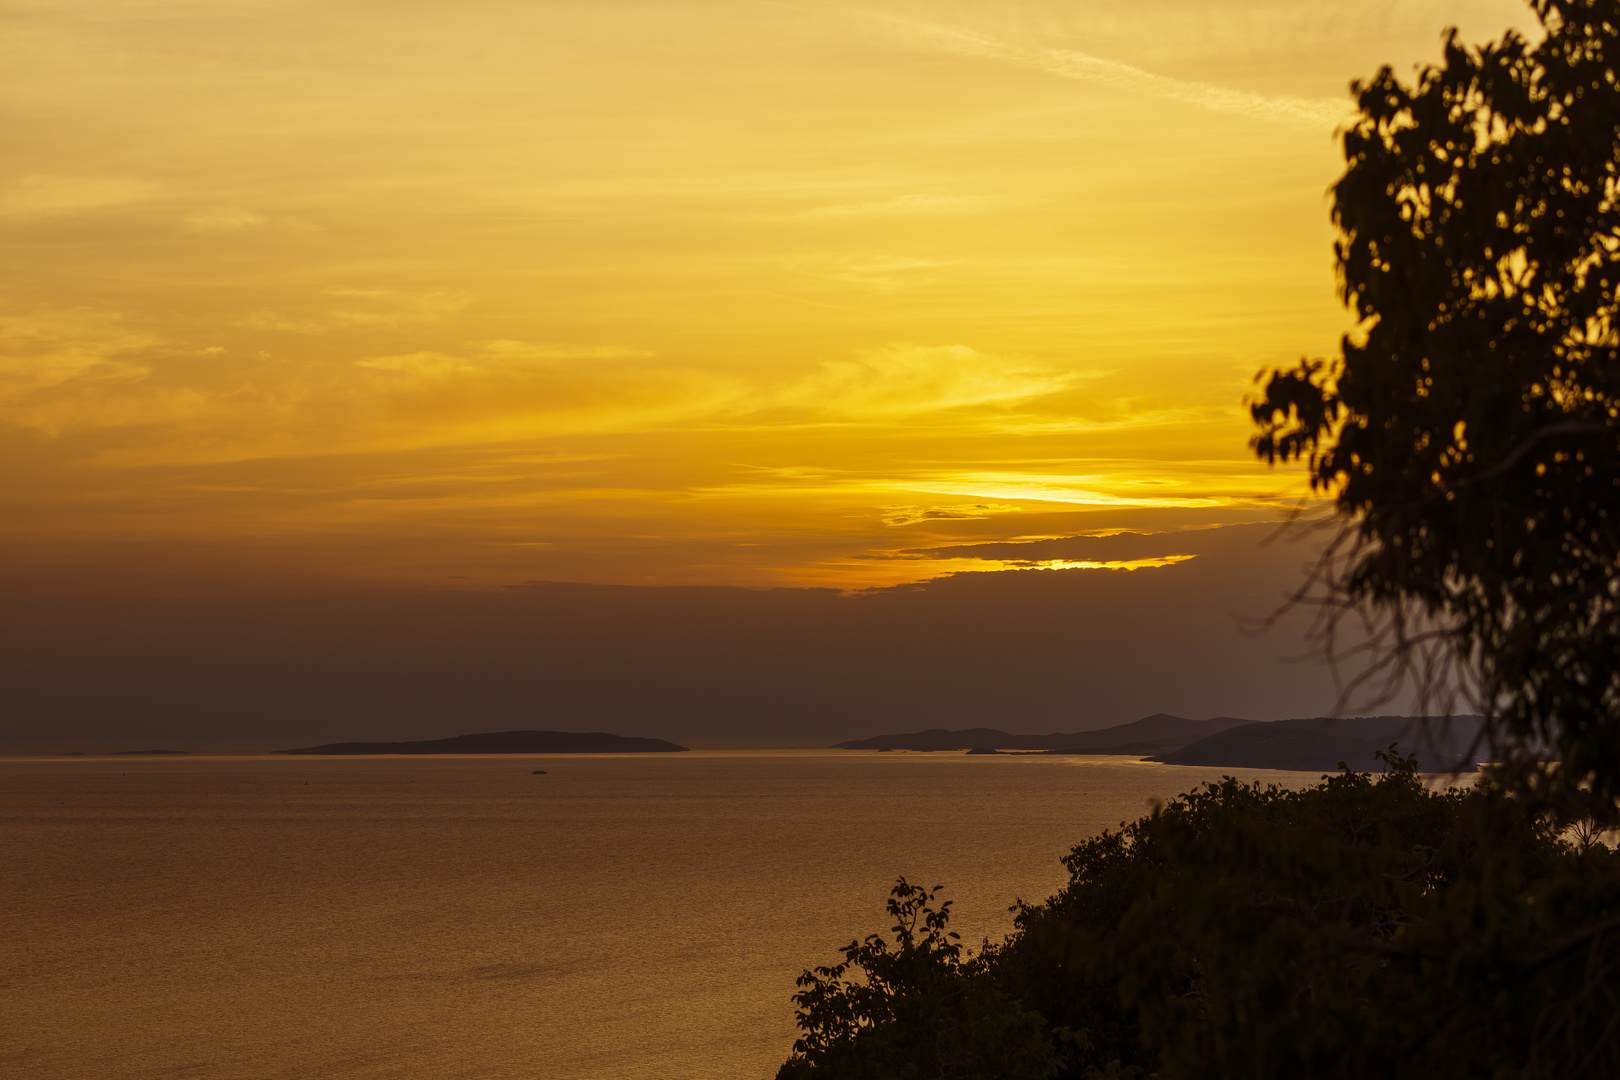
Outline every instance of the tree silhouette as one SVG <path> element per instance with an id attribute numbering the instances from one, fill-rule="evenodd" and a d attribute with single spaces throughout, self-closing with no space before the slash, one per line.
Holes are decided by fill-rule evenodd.
<path id="1" fill-rule="evenodd" d="M 1447 32 L 1443 62 L 1404 84 L 1387 67 L 1356 89 L 1360 114 L 1343 135 L 1347 169 L 1332 191 L 1341 291 L 1359 321 L 1335 360 L 1311 359 L 1269 375 L 1252 407 L 1257 455 L 1269 462 L 1304 459 L 1314 488 L 1333 497 L 1345 529 L 1307 595 L 1327 608 L 1319 639 L 1332 648 L 1340 615 L 1359 611 L 1372 626 L 1373 660 L 1358 676 L 1387 688 L 1412 673 L 1432 692 L 1460 676 L 1504 749 L 1529 757 L 1539 745 L 1558 749 L 1560 784 L 1620 796 L 1620 327 L 1615 290 L 1620 281 L 1620 11 L 1616 0 L 1532 0 L 1546 36 L 1535 44 L 1515 33 L 1474 49 Z"/>
<path id="2" fill-rule="evenodd" d="M 800 990 L 794 996 L 800 1033 L 792 1057 L 779 1071 L 778 1080 L 836 1077 L 840 1080 L 991 1080 L 1006 1076 L 1042 1080 L 1057 1072 L 1057 1058 L 1045 1035 L 1042 1017 L 997 988 L 982 957 L 965 959 L 956 933 L 947 930 L 951 901 L 935 902 L 940 886 L 929 889 L 912 885 L 902 876 L 892 890 L 887 905 L 895 947 L 877 933 L 845 946 L 843 962 L 806 971 L 797 981 Z"/>

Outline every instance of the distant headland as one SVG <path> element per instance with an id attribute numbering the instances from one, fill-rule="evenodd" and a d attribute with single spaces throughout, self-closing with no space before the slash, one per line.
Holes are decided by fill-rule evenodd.
<path id="1" fill-rule="evenodd" d="M 319 755 L 549 754 L 684 752 L 689 748 L 659 739 L 628 737 L 602 732 L 586 733 L 528 730 L 465 735 L 435 740 L 392 742 L 349 742 L 275 751 L 282 754 Z"/>
<path id="2" fill-rule="evenodd" d="M 1477 745 L 1482 722 L 1479 716 L 1431 717 L 1386 716 L 1351 718 L 1306 718 L 1256 723 L 1223 716 L 1200 722 L 1162 713 L 1127 724 L 1078 734 L 1012 735 L 996 729 L 980 728 L 951 731 L 936 729 L 838 743 L 836 748 L 933 752 L 1076 754 L 1133 756 L 1167 764 L 1210 767 L 1332 772 L 1341 761 L 1357 771 L 1378 771 L 1382 766 L 1375 755 L 1394 743 L 1401 752 L 1417 756 L 1420 768 L 1432 771 L 1472 771 L 1488 752 Z"/>
<path id="3" fill-rule="evenodd" d="M 1489 749 L 1479 744 L 1483 719 L 1475 714 L 1449 717 L 1384 716 L 1352 718 L 1304 718 L 1238 726 L 1174 751 L 1160 752 L 1153 760 L 1168 764 L 1289 770 L 1315 772 L 1333 771 L 1341 761 L 1356 771 L 1377 772 L 1383 767 L 1374 755 L 1394 743 L 1401 752 L 1417 757 L 1420 768 L 1430 772 L 1475 771 L 1478 762 L 1489 759 Z"/>
<path id="4" fill-rule="evenodd" d="M 1223 731 L 1250 723 L 1230 716 L 1200 721 L 1160 713 L 1126 724 L 1086 732 L 1039 735 L 1013 735 L 997 729 L 979 728 L 956 731 L 934 729 L 908 734 L 893 734 L 835 744 L 840 749 L 936 751 L 969 750 L 1014 750 L 1030 752 L 1142 756 L 1172 752 Z"/>

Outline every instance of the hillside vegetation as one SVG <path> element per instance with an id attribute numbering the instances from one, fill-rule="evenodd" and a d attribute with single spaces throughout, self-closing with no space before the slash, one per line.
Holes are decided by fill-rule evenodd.
<path id="1" fill-rule="evenodd" d="M 1301 792 L 1228 780 L 1181 796 L 1150 816 L 1083 842 L 1064 859 L 1071 881 L 1057 896 L 1019 909 L 1009 938 L 970 954 L 948 929 L 950 901 L 901 879 L 891 895 L 892 932 L 848 944 L 843 963 L 805 972 L 795 998 L 802 1035 L 778 1080 L 901 1080 L 905 1078 L 1278 1078 L 1616 1076 L 1620 1063 L 1611 1030 L 1620 1011 L 1613 973 L 1620 965 L 1620 856 L 1596 842 L 1592 825 L 1561 826 L 1555 814 L 1530 813 L 1492 773 L 1467 789 L 1429 790 L 1410 759 L 1393 755 L 1383 778 L 1345 771 Z"/>

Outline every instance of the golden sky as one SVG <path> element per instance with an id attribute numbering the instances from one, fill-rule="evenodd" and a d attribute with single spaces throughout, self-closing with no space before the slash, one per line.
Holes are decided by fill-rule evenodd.
<path id="1" fill-rule="evenodd" d="M 1530 21 L 1521 3 L 1207 0 L 940 2 L 241 0 L 13 0 L 0 6 L 0 469 L 0 542 L 13 566 L 134 561 L 237 576 L 309 575 L 440 587 L 557 580 L 631 584 L 882 585 L 995 562 L 884 555 L 978 542 L 1269 520 L 1301 492 L 1298 476 L 1251 463 L 1241 402 L 1256 369 L 1330 351 L 1348 323 L 1334 296 L 1327 203 L 1350 78 L 1437 57 L 1441 27 L 1458 23 L 1476 41 Z"/>

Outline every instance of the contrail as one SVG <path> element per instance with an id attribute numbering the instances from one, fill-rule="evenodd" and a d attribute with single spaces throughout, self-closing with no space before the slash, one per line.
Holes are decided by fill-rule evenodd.
<path id="1" fill-rule="evenodd" d="M 1212 111 L 1314 129 L 1329 127 L 1350 118 L 1350 102 L 1332 99 L 1268 96 L 1201 82 L 1176 79 L 1074 50 L 1023 47 L 956 30 L 880 15 L 871 16 L 908 30 L 912 35 L 959 54 L 998 60 L 1056 75 L 1179 102 Z"/>

